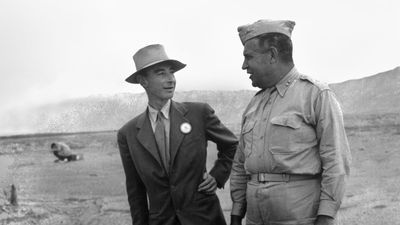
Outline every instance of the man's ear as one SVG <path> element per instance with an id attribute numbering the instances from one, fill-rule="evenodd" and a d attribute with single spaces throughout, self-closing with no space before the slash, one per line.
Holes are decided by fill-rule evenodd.
<path id="1" fill-rule="evenodd" d="M 271 57 L 270 62 L 270 64 L 273 64 L 277 62 L 278 60 L 279 54 L 277 48 L 276 48 L 272 46 L 272 48 L 271 46 L 269 50 L 270 52 Z"/>

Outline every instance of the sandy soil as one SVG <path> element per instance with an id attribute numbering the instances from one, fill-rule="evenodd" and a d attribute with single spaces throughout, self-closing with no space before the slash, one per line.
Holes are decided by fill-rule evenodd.
<path id="1" fill-rule="evenodd" d="M 129 210 L 126 197 L 124 175 L 115 140 L 115 132 L 102 133 L 9 139 L 0 139 L 0 189 L 9 190 L 9 186 L 12 182 L 17 186 L 19 206 L 11 206 L 5 199 L 4 194 L 0 193 L 0 224 L 20 225 L 37 224 L 49 225 L 70 224 L 74 225 L 107 224 L 131 224 Z M 348 130 L 348 134 L 353 156 L 352 172 L 344 201 L 338 215 L 338 224 L 355 225 L 400 225 L 400 152 L 400 128 L 380 128 L 354 129 Z M 54 156 L 49 153 L 49 144 L 54 141 L 63 141 L 69 144 L 76 152 L 84 154 L 84 161 L 54 163 Z M 229 195 L 229 184 L 224 189 L 217 192 L 228 220 L 231 203 Z M 209 168 L 215 156 L 215 147 L 210 144 Z"/>
<path id="2" fill-rule="evenodd" d="M 51 225 L 66 224 L 89 224 L 130 224 L 129 208 L 126 199 L 123 172 L 113 133 L 106 134 L 78 135 L 56 137 L 47 137 L 7 140 L 2 141 L 1 145 L 4 151 L 11 148 L 14 153 L 0 157 L 4 160 L 11 161 L 7 167 L 9 181 L 17 185 L 19 202 L 19 207 L 12 207 L 8 205 L 0 207 L 0 224 L 47 224 Z M 53 155 L 49 153 L 48 147 L 52 141 L 66 141 L 76 152 L 84 154 L 84 160 L 80 161 L 55 163 Z M 8 187 L 2 183 L 3 189 Z"/>

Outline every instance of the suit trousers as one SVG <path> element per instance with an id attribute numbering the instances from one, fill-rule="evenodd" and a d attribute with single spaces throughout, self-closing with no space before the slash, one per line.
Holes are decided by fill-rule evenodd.
<path id="1" fill-rule="evenodd" d="M 316 219 L 320 198 L 320 179 L 310 179 L 305 180 L 284 182 L 267 182 L 249 181 L 247 185 L 247 191 L 246 195 L 247 201 L 246 225 L 313 225 Z"/>

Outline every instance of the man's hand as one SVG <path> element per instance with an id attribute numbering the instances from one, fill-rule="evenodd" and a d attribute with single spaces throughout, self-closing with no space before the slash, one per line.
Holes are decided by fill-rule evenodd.
<path id="1" fill-rule="evenodd" d="M 217 183 L 214 177 L 213 177 L 206 172 L 203 175 L 203 182 L 199 185 L 198 190 L 199 192 L 203 192 L 206 194 L 210 194 L 208 195 L 214 194 L 217 188 Z"/>
<path id="2" fill-rule="evenodd" d="M 239 216 L 235 215 L 231 215 L 231 224 L 229 225 L 241 225 L 242 218 Z"/>
<path id="3" fill-rule="evenodd" d="M 328 216 L 320 215 L 318 216 L 317 217 L 317 221 L 316 219 L 315 225 L 332 225 L 336 224 L 334 222 L 334 218 Z"/>

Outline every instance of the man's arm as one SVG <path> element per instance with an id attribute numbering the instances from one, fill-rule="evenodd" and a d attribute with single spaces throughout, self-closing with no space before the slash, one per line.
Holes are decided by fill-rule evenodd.
<path id="1" fill-rule="evenodd" d="M 229 177 L 231 171 L 232 161 L 235 154 L 236 148 L 238 142 L 237 139 L 233 133 L 223 125 L 215 114 L 213 109 L 207 104 L 205 104 L 204 112 L 204 116 L 206 131 L 206 138 L 216 143 L 218 152 L 218 157 L 213 167 L 210 172 L 210 175 L 215 178 L 218 188 L 222 188 Z"/>
<path id="2" fill-rule="evenodd" d="M 345 178 L 349 173 L 350 151 L 344 127 L 342 111 L 341 110 L 339 104 L 331 90 L 323 90 L 318 97 L 315 103 L 316 125 L 317 136 L 320 142 L 319 147 L 322 168 L 321 193 L 318 215 L 319 218 L 324 218 L 323 216 L 334 218 L 341 204 L 344 195 L 345 187 Z"/>
<path id="3" fill-rule="evenodd" d="M 242 219 L 246 212 L 246 208 L 247 204 L 246 200 L 247 176 L 245 171 L 244 166 L 245 157 L 243 151 L 244 147 L 244 143 L 241 135 L 240 137 L 238 148 L 233 161 L 231 178 L 230 181 L 230 187 L 232 203 L 231 220 L 231 225 L 237 225 L 241 224 Z"/>
<path id="4" fill-rule="evenodd" d="M 149 218 L 146 190 L 144 185 L 138 174 L 133 161 L 130 154 L 125 135 L 118 131 L 118 144 L 123 166 L 125 172 L 126 178 L 126 187 L 132 220 L 132 225 L 144 225 L 148 224 L 148 216 Z"/>

